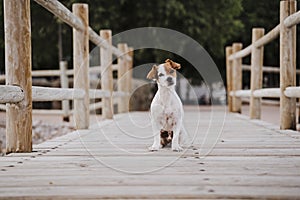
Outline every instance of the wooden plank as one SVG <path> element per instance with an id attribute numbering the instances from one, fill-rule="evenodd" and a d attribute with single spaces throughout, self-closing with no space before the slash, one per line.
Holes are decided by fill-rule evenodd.
<path id="1" fill-rule="evenodd" d="M 35 198 L 47 198 L 56 199 L 60 198 L 62 199 L 67 197 L 72 199 L 101 198 L 131 199 L 134 198 L 142 199 L 146 198 L 155 199 L 159 198 L 168 199 L 174 198 L 185 199 L 189 199 L 232 198 L 244 199 L 248 198 L 261 199 L 261 198 L 268 199 L 274 199 L 280 197 L 285 199 L 290 198 L 295 198 L 299 197 L 299 187 L 290 187 L 286 188 L 282 187 L 255 186 L 251 187 L 242 185 L 234 187 L 230 186 L 214 186 L 208 185 L 188 186 L 181 185 L 171 186 L 165 185 L 162 190 L 162 186 L 151 186 L 150 190 L 148 186 L 141 186 L 137 185 L 133 186 L 120 186 L 116 185 L 112 188 L 110 185 L 101 187 L 92 185 L 74 187 L 76 186 L 65 186 L 59 187 L 50 185 L 46 187 L 36 187 L 33 189 L 29 187 L 13 188 L 0 188 L 0 197 L 10 197 L 26 199 Z"/>
<path id="2" fill-rule="evenodd" d="M 142 179 L 130 179 L 128 175 L 111 176 L 106 174 L 90 175 L 85 176 L 80 174 L 73 176 L 69 176 L 65 175 L 49 177 L 47 176 L 39 176 L 27 177 L 27 181 L 30 182 L 33 187 L 48 186 L 52 183 L 53 185 L 60 186 L 66 186 L 70 185 L 77 186 L 82 186 L 93 185 L 101 187 L 110 185 L 113 187 L 119 181 L 119 185 L 128 186 L 144 185 L 145 186 L 161 186 L 165 185 L 174 186 L 179 182 L 182 182 L 191 186 L 195 186 L 203 184 L 211 185 L 224 186 L 224 185 L 231 186 L 247 185 L 248 186 L 279 186 L 283 184 L 289 187 L 295 187 L 299 186 L 300 182 L 299 177 L 283 176 L 260 176 L 256 177 L 252 176 L 224 175 L 225 176 L 202 174 L 204 175 L 198 176 L 189 175 L 183 176 L 174 174 L 170 179 L 170 176 L 162 173 L 160 176 L 156 176 L 145 174 Z M 8 181 L 1 183 L 0 187 L 24 187 L 26 184 L 25 180 L 19 177 L 15 176 L 8 176 L 4 178 Z M 84 179 L 83 182 L 76 181 Z"/>
<path id="3" fill-rule="evenodd" d="M 147 112 L 124 113 L 115 116 L 114 120 L 108 120 L 94 126 L 89 130 L 81 130 L 35 146 L 36 153 L 30 154 L 11 154 L 7 157 L 0 158 L 0 198 L 7 199 L 8 197 L 57 199 L 72 198 L 143 198 L 193 198 L 197 199 L 228 198 L 250 198 L 254 199 L 269 198 L 297 198 L 300 191 L 300 155 L 300 139 L 290 136 L 298 132 L 289 130 L 290 135 L 285 131 L 274 130 L 270 125 L 255 120 L 250 121 L 245 117 L 235 114 L 227 114 L 225 118 L 222 113 L 224 109 L 214 109 L 214 119 L 211 119 L 211 109 L 201 109 L 201 116 L 197 108 L 186 110 L 185 117 L 187 131 L 191 133 L 199 126 L 194 145 L 185 152 L 172 152 L 170 148 L 166 148 L 154 153 L 147 150 L 147 146 L 151 144 L 151 138 L 147 138 L 151 133 L 151 129 L 147 125 L 149 117 Z M 203 156 L 202 152 L 206 150 L 203 144 L 206 130 L 216 131 L 216 124 L 223 124 L 222 134 L 217 138 L 217 142 L 208 155 Z M 209 122 L 213 123 L 210 129 Z M 197 122 L 199 116 L 201 120 Z"/>

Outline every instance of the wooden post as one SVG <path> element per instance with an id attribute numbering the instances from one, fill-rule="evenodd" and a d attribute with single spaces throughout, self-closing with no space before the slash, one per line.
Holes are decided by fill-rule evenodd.
<path id="1" fill-rule="evenodd" d="M 74 102 L 74 115 L 75 125 L 77 129 L 87 129 L 89 126 L 89 42 L 88 31 L 89 27 L 88 22 L 88 4 L 73 4 L 72 8 L 75 15 L 80 18 L 85 27 L 85 29 L 81 31 L 73 28 L 73 46 L 74 82 L 74 88 L 79 89 L 83 89 L 85 92 L 85 96 L 83 100 L 75 99 Z"/>
<path id="2" fill-rule="evenodd" d="M 232 91 L 242 90 L 242 59 L 240 58 L 236 58 L 238 59 L 234 59 L 232 63 L 233 68 L 232 75 Z M 232 99 L 232 112 L 242 113 L 241 112 L 241 104 L 242 106 L 241 98 L 239 97 L 233 96 Z M 240 43 L 234 43 L 232 48 L 233 53 L 235 53 L 241 50 L 242 48 L 242 44 Z"/>
<path id="3" fill-rule="evenodd" d="M 232 90 L 232 61 L 227 58 L 232 54 L 232 47 L 230 46 L 228 47 L 226 47 L 226 71 L 227 87 L 227 95 L 228 111 L 231 112 L 232 112 L 232 96 L 231 98 L 230 93 Z"/>
<path id="4" fill-rule="evenodd" d="M 298 98 L 298 106 L 299 104 L 298 109 L 298 122 L 296 123 L 300 124 L 300 98 Z"/>
<path id="5" fill-rule="evenodd" d="M 280 4 L 280 89 L 281 93 L 280 100 L 280 129 L 291 129 L 296 130 L 296 98 L 290 98 L 285 96 L 284 92 L 287 87 L 296 85 L 296 27 L 288 28 L 285 27 L 283 22 L 285 18 L 292 14 L 296 11 L 296 1 L 291 0 L 289 1 L 281 1 Z"/>
<path id="6" fill-rule="evenodd" d="M 131 95 L 132 89 L 133 73 L 133 63 L 134 55 L 134 51 L 133 47 L 129 47 L 128 50 L 128 54 L 131 59 L 131 60 L 126 62 L 128 62 L 127 66 L 128 64 L 127 79 L 127 91 L 128 95 Z M 130 97 L 132 96 L 127 96 L 128 100 L 128 111 L 132 110 L 131 109 L 130 106 Z"/>
<path id="7" fill-rule="evenodd" d="M 127 78 L 128 74 L 126 74 L 128 70 L 128 63 L 125 58 L 125 56 L 117 58 L 119 59 L 118 60 L 118 91 L 126 93 L 128 90 L 128 82 Z M 121 113 L 127 112 L 129 104 L 127 96 L 122 96 L 118 98 L 118 112 Z M 118 49 L 125 55 L 128 50 L 128 48 L 127 44 L 123 43 L 119 44 L 118 45 Z"/>
<path id="8" fill-rule="evenodd" d="M 261 117 L 261 98 L 254 97 L 253 92 L 258 89 L 262 89 L 262 79 L 263 73 L 262 69 L 263 65 L 263 54 L 264 48 L 263 46 L 259 48 L 252 47 L 251 60 L 251 83 L 250 87 L 251 91 L 250 104 L 250 119 L 260 119 Z M 254 28 L 252 31 L 252 43 L 256 42 L 259 39 L 264 36 L 264 29 L 262 28 Z"/>
<path id="9" fill-rule="evenodd" d="M 31 32 L 30 9 L 30 0 L 4 0 L 4 13 L 5 47 L 6 84 L 7 85 L 16 85 L 22 88 L 24 94 L 24 98 L 21 102 L 14 104 L 7 103 L 6 120 L 6 153 L 17 152 L 32 152 L 32 92 L 31 87 L 32 87 L 31 64 Z"/>
<path id="10" fill-rule="evenodd" d="M 102 114 L 105 119 L 112 119 L 113 117 L 113 105 L 112 98 L 113 86 L 112 65 L 112 35 L 111 30 L 101 30 L 100 32 L 100 36 L 105 39 L 108 43 L 110 45 L 106 49 L 102 47 L 100 47 L 100 51 L 101 75 L 101 87 L 102 89 L 110 92 L 110 97 L 102 98 L 103 103 Z"/>
<path id="11" fill-rule="evenodd" d="M 68 76 L 66 72 L 67 70 L 67 62 L 65 61 L 60 61 L 59 66 L 60 64 L 60 70 L 61 72 L 60 76 L 61 88 L 69 88 L 69 85 Z M 70 111 L 69 100 L 63 100 L 62 103 L 63 119 L 63 121 L 65 121 L 69 122 L 69 115 Z"/>

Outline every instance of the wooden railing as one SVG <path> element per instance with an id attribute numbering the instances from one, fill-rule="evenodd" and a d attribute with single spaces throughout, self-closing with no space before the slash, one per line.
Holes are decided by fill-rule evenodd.
<path id="1" fill-rule="evenodd" d="M 296 129 L 296 98 L 300 98 L 300 87 L 296 87 L 296 73 L 300 73 L 296 68 L 296 26 L 300 21 L 300 11 L 296 12 L 296 0 L 285 0 L 280 2 L 280 24 L 264 36 L 264 28 L 254 28 L 252 32 L 252 44 L 242 50 L 242 43 L 234 43 L 232 46 L 226 47 L 226 63 L 227 79 L 228 107 L 230 112 L 236 112 L 241 113 L 242 102 L 241 97 L 250 97 L 250 119 L 260 119 L 261 115 L 261 105 L 263 97 L 269 97 L 280 98 L 280 129 Z M 264 46 L 278 37 L 280 34 L 280 67 L 278 69 L 263 67 L 263 54 Z M 280 71 L 280 88 L 262 88 L 262 77 L 263 71 L 272 71 L 277 72 Z M 249 66 L 242 66 L 242 58 L 249 55 L 251 53 L 251 67 L 250 90 L 242 90 L 242 69 L 249 69 Z"/>
<path id="2" fill-rule="evenodd" d="M 96 109 L 102 106 L 102 114 L 104 118 L 111 119 L 113 116 L 113 97 L 122 98 L 118 103 L 118 112 L 127 112 L 131 87 L 132 74 L 126 72 L 132 68 L 133 53 L 133 49 L 128 47 L 127 44 L 120 44 L 116 47 L 112 46 L 112 34 L 110 30 L 101 30 L 99 35 L 89 27 L 88 16 L 88 4 L 73 4 L 73 13 L 56 0 L 34 0 L 39 4 L 48 10 L 73 28 L 73 70 L 67 70 L 66 63 L 60 62 L 60 70 L 51 70 L 31 71 L 31 43 L 30 0 L 20 0 L 16 1 L 4 0 L 5 51 L 5 58 L 6 72 L 5 77 L 6 85 L 0 85 L 0 103 L 6 103 L 6 152 L 32 152 L 32 101 L 63 101 L 63 113 L 67 116 L 71 113 L 73 113 L 75 125 L 77 129 L 87 129 L 89 126 L 90 109 Z M 61 88 L 56 88 L 38 87 L 32 86 L 32 76 L 48 76 L 61 76 Z M 100 47 L 100 65 L 92 68 L 89 67 L 89 40 Z M 101 73 L 101 90 L 97 89 L 91 90 L 89 87 L 89 73 Z M 118 70 L 118 91 L 113 91 L 113 69 Z M 68 76 L 73 75 L 73 82 L 74 88 L 68 88 Z M 74 107 L 73 111 L 69 111 L 68 100 L 74 100 Z M 118 57 L 118 65 L 112 65 L 112 61 L 113 54 Z M 96 99 L 102 98 L 101 102 L 90 105 L 90 99 Z"/>

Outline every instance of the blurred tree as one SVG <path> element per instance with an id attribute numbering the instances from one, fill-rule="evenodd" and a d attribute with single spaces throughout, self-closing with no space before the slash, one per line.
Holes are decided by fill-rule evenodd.
<path id="1" fill-rule="evenodd" d="M 133 28 L 153 26 L 173 29 L 185 34 L 197 41 L 208 51 L 224 76 L 224 46 L 241 35 L 243 39 L 243 29 L 244 27 L 242 19 L 249 18 L 243 14 L 244 18 L 240 18 L 243 10 L 243 3 L 255 5 L 259 2 L 248 0 L 191 0 L 187 1 L 183 0 L 153 0 L 149 1 L 133 0 L 114 0 L 110 1 L 104 0 L 61 0 L 60 2 L 70 9 L 73 3 L 89 3 L 89 8 L 90 26 L 95 30 L 106 29 L 110 29 L 116 34 Z M 33 69 L 41 69 L 58 68 L 59 51 L 58 48 L 58 33 L 60 21 L 50 13 L 32 0 L 31 2 L 32 28 L 32 43 Z M 173 57 L 177 56 L 169 53 L 158 50 L 140 50 L 135 53 L 135 62 L 137 65 L 149 62 L 161 62 L 167 57 Z M 62 24 L 61 28 L 63 59 L 72 62 L 72 29 L 65 24 Z M 0 33 L 0 71 L 4 72 L 4 61 L 3 28 Z M 192 78 L 194 75 L 192 67 L 186 67 L 184 70 L 185 75 Z M 1 3 L 0 10 L 0 25 L 3 27 L 3 6 Z M 185 66 L 190 64 L 180 58 L 175 58 L 180 60 Z M 271 18 L 266 17 L 266 21 Z M 245 37 L 249 37 L 248 33 Z M 198 78 L 193 79 L 198 81 Z"/>
<path id="2" fill-rule="evenodd" d="M 267 0 L 258 1 L 254 4 L 251 0 L 244 0 L 243 3 L 244 11 L 241 16 L 241 18 L 245 27 L 244 28 L 241 35 L 239 36 L 239 40 L 243 43 L 244 47 L 248 46 L 251 42 L 252 38 L 252 28 L 265 28 L 265 34 L 274 28 L 279 22 L 279 4 L 280 0 L 275 1 L 271 1 Z M 275 40 L 264 47 L 264 66 L 279 66 L 279 39 Z M 269 87 L 273 86 L 274 87 L 279 87 L 279 77 L 278 74 L 271 73 L 267 74 L 263 74 L 266 79 L 266 76 L 269 82 L 271 78 L 273 83 L 268 83 Z M 250 88 L 250 73 L 244 73 L 243 79 L 244 87 Z M 244 59 L 244 63 L 250 64 L 250 55 Z M 278 85 L 273 85 L 277 83 Z"/>
<path id="3" fill-rule="evenodd" d="M 243 7 L 244 11 L 241 15 L 241 19 L 244 25 L 244 29 L 234 41 L 239 41 L 243 43 L 245 47 L 251 44 L 251 40 L 252 28 L 258 27 L 259 28 L 265 28 L 265 34 L 274 28 L 279 22 L 280 0 L 271 1 L 269 0 L 254 1 L 248 0 L 243 0 Z M 279 67 L 279 37 L 264 47 L 264 66 L 275 66 Z M 274 73 L 265 73 L 264 76 L 265 81 L 265 85 L 269 87 L 279 87 L 279 75 Z M 245 79 L 244 84 L 249 84 L 249 76 L 245 76 L 247 77 L 242 77 Z M 250 64 L 250 56 L 243 60 L 246 63 Z M 297 50 L 300 46 L 300 41 L 298 37 L 297 42 Z M 300 58 L 298 55 L 297 59 L 297 63 L 300 63 Z M 300 35 L 300 30 L 297 28 L 297 35 Z M 300 8 L 300 4 L 298 4 L 298 11 Z"/>

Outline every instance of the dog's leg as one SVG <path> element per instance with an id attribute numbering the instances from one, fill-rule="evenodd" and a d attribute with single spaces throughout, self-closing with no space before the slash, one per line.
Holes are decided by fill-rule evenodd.
<path id="1" fill-rule="evenodd" d="M 159 150 L 161 141 L 159 140 L 161 140 L 160 135 L 160 129 L 156 124 L 152 122 L 152 126 L 154 141 L 152 146 L 150 147 L 149 148 L 150 151 L 157 151 Z"/>
<path id="2" fill-rule="evenodd" d="M 180 147 L 179 143 L 179 139 L 181 128 L 181 122 L 179 125 L 178 123 L 176 127 L 174 127 L 173 133 L 172 146 L 172 150 L 175 151 L 179 151 L 177 152 L 184 150 Z"/>

